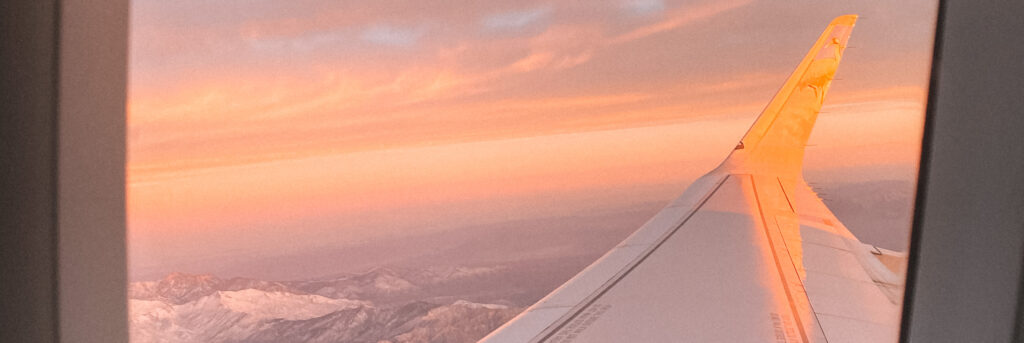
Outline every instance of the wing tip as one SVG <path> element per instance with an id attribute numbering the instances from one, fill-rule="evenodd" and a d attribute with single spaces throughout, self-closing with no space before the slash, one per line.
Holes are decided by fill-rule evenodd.
<path id="1" fill-rule="evenodd" d="M 802 162 L 805 146 L 824 100 L 827 91 L 858 16 L 854 13 L 835 17 L 826 28 L 798 66 L 758 117 L 723 164 L 729 168 L 751 169 L 755 165 L 766 172 L 770 170 L 781 175 L 799 175 L 802 170 Z"/>
<path id="2" fill-rule="evenodd" d="M 848 14 L 846 15 L 842 15 L 835 18 L 830 24 L 836 26 L 840 25 L 844 25 L 853 26 L 857 20 L 858 16 L 857 14 Z"/>

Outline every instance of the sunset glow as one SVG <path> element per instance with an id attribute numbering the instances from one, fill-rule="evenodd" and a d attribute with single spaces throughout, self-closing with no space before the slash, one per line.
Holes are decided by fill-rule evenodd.
<path id="1" fill-rule="evenodd" d="M 423 2 L 258 1 L 254 3 L 134 0 L 129 105 L 129 229 L 132 278 L 149 278 L 185 268 L 203 269 L 202 258 L 230 255 L 237 259 L 294 254 L 315 248 L 350 245 L 382 237 L 410 235 L 533 218 L 564 217 L 669 200 L 728 154 L 833 14 L 846 13 L 852 5 L 778 4 L 745 0 L 684 2 L 660 1 L 603 1 L 597 2 L 519 1 L 467 2 L 455 8 Z M 877 3 L 864 16 L 824 107 L 806 155 L 807 180 L 912 179 L 916 174 L 933 29 L 934 5 Z M 785 11 L 805 19 L 792 22 L 771 14 Z M 228 265 L 198 271 L 232 273 Z M 268 271 L 271 278 L 296 276 Z M 806 20 L 810 13 L 821 13 L 818 20 Z"/>

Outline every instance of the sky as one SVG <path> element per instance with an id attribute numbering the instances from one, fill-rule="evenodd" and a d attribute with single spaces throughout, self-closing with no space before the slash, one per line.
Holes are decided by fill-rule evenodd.
<path id="1" fill-rule="evenodd" d="M 936 11 L 936 1 L 784 2 L 741 0 L 707 1 L 618 0 L 592 1 L 265 1 L 133 0 L 130 42 L 128 204 L 130 273 L 135 276 L 201 269 L 205 260 L 273 257 L 321 247 L 347 247 L 376 240 L 535 218 L 570 217 L 667 202 L 722 160 L 834 16 L 851 13 L 861 15 L 808 149 L 805 167 L 808 181 L 830 183 L 913 179 L 916 173 Z M 211 271 L 231 273 L 230 266 Z"/>

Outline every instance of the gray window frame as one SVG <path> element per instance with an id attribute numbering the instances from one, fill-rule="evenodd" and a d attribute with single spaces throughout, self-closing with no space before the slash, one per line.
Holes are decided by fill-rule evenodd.
<path id="1" fill-rule="evenodd" d="M 0 112 L 0 258 L 0 339 L 13 342 L 127 342 L 125 223 L 125 99 L 129 0 L 94 2 L 75 0 L 16 0 L 0 3 Z M 923 148 L 900 342 L 997 342 L 1022 341 L 1022 291 L 1024 279 L 1024 125 L 1024 1 L 941 2 Z"/>

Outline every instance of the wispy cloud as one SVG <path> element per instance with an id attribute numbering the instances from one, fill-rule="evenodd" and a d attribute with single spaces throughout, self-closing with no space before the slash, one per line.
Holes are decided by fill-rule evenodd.
<path id="1" fill-rule="evenodd" d="M 313 32 L 305 35 L 293 37 L 244 37 L 246 43 L 253 48 L 271 51 L 275 50 L 281 52 L 307 52 L 327 47 L 340 46 L 352 40 L 350 33 L 341 31 L 330 31 L 326 32 Z"/>
<path id="2" fill-rule="evenodd" d="M 663 12 L 665 8 L 665 3 L 661 0 L 626 0 L 621 4 L 621 8 L 631 14 L 638 15 L 648 15 Z"/>
<path id="3" fill-rule="evenodd" d="M 761 11 L 748 0 L 724 0 L 671 6 L 658 0 L 614 0 L 614 4 L 571 13 L 559 5 L 524 7 L 495 12 L 487 6 L 466 7 L 458 16 L 439 10 L 432 16 L 411 10 L 387 19 L 347 9 L 329 17 L 298 17 L 264 26 L 240 22 L 239 28 L 199 31 L 160 28 L 134 31 L 149 33 L 135 41 L 168 44 L 136 58 L 177 73 L 160 79 L 135 72 L 129 106 L 132 129 L 140 134 L 133 141 L 131 167 L 134 172 L 197 169 L 212 165 L 237 164 L 304 156 L 422 144 L 463 136 L 481 140 L 563 130 L 569 122 L 582 130 L 601 125 L 644 125 L 684 117 L 731 112 L 739 96 L 758 90 L 767 98 L 789 70 L 768 70 L 761 64 L 739 65 L 743 77 L 721 78 L 726 61 L 706 60 L 696 63 L 694 51 L 731 48 L 711 39 L 664 33 L 711 24 L 719 16 Z M 210 52 L 194 57 L 182 52 L 188 41 L 220 44 L 234 35 L 238 49 Z M 627 51 L 621 43 L 643 39 L 657 50 Z M 528 34 L 496 35 L 465 34 L 499 28 Z M 661 11 L 645 18 L 628 18 L 629 12 Z M 488 113 L 486 129 L 479 129 L 480 113 Z M 762 106 L 763 99 L 756 99 L 742 109 Z M 612 98 L 593 98 L 593 94 L 624 95 Z M 178 58 L 154 59 L 166 53 Z M 875 85 L 864 80 L 857 87 Z M 180 30 L 190 36 L 174 36 Z"/>
<path id="4" fill-rule="evenodd" d="M 609 43 L 615 44 L 626 42 L 650 36 L 655 34 L 672 30 L 677 28 L 697 21 L 715 16 L 724 12 L 742 7 L 751 4 L 753 0 L 736 0 L 728 1 L 714 2 L 694 7 L 685 7 L 674 13 L 667 19 L 650 25 L 639 28 L 612 38 Z"/>
<path id="5" fill-rule="evenodd" d="M 483 26 L 493 30 L 515 30 L 522 29 L 545 19 L 551 13 L 551 8 L 547 7 L 540 7 L 531 9 L 506 12 L 495 14 L 485 17 L 482 21 Z"/>
<path id="6" fill-rule="evenodd" d="M 424 28 L 404 28 L 381 24 L 377 24 L 369 27 L 362 31 L 360 35 L 360 39 L 367 42 L 385 46 L 398 47 L 410 47 L 416 44 L 426 31 Z"/>

